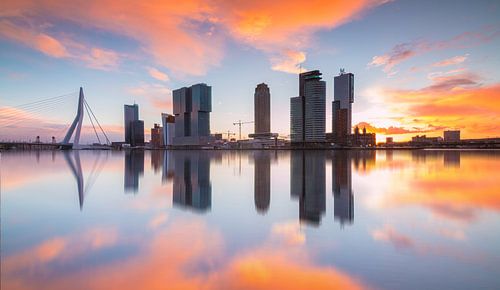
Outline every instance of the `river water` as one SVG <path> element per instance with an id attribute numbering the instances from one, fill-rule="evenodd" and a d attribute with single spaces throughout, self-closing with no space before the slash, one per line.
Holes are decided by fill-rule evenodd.
<path id="1" fill-rule="evenodd" d="M 48 151 L 2 152 L 0 156 L 1 228 L 1 289 L 340 289 L 500 289 L 500 151 L 417 150 L 372 151 L 191 151 Z"/>

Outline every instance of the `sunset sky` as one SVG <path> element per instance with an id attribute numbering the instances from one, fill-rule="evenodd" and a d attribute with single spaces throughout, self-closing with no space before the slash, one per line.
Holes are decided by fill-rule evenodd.
<path id="1" fill-rule="evenodd" d="M 403 0 L 387 1 L 313 1 L 280 0 L 270 1 L 123 1 L 115 0 L 99 1 L 1 0 L 0 5 L 0 139 L 32 139 L 38 134 L 46 141 L 53 135 L 61 138 L 76 112 L 76 94 L 58 108 L 41 112 L 37 115 L 27 114 L 17 106 L 37 100 L 75 92 L 83 85 L 86 98 L 113 141 L 123 140 L 123 105 L 136 102 L 140 107 L 140 115 L 147 129 L 160 122 L 160 112 L 172 113 L 171 90 L 201 82 L 212 86 L 211 133 L 239 130 L 232 122 L 253 120 L 253 93 L 257 83 L 266 82 L 271 90 L 272 130 L 284 136 L 289 135 L 289 98 L 297 95 L 299 65 L 304 70 L 320 69 L 327 84 L 327 131 L 331 130 L 331 102 L 333 98 L 333 77 L 343 68 L 355 74 L 355 102 L 353 106 L 353 124 L 362 123 L 369 131 L 376 132 L 378 142 L 391 135 L 396 140 L 406 140 L 417 134 L 441 136 L 444 129 L 461 129 L 463 138 L 500 137 L 500 1 L 407 1 Z M 86 120 L 83 140 L 91 141 L 93 132 Z M 243 133 L 249 134 L 254 129 L 252 124 L 243 127 Z M 16 123 L 8 116 L 25 116 Z"/>

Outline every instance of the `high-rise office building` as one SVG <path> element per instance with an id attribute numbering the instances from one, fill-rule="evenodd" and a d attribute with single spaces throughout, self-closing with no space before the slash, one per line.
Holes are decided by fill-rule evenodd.
<path id="1" fill-rule="evenodd" d="M 326 100 L 326 86 L 325 82 L 321 80 L 321 73 L 317 70 L 308 72 L 299 74 L 299 96 L 291 98 L 290 105 L 291 139 L 292 143 L 315 142 L 323 142 L 325 139 L 325 130 L 326 112 L 325 108 Z"/>
<path id="2" fill-rule="evenodd" d="M 255 130 L 254 134 L 261 134 L 270 133 L 270 91 L 268 85 L 264 83 L 260 83 L 255 89 L 254 98 L 254 110 Z"/>
<path id="3" fill-rule="evenodd" d="M 340 74 L 334 78 L 334 100 L 332 103 L 332 134 L 335 139 L 346 138 L 351 134 L 352 129 L 352 104 L 354 101 L 354 74 L 350 73 L 345 73 L 342 69 Z"/>
<path id="4" fill-rule="evenodd" d="M 130 125 L 131 139 L 129 144 L 133 147 L 138 146 L 143 146 L 145 145 L 144 140 L 144 121 L 140 120 L 135 120 L 130 123 Z"/>
<path id="5" fill-rule="evenodd" d="M 173 139 L 173 145 L 204 145 L 209 144 L 212 140 L 210 133 L 210 113 L 212 109 L 211 102 L 211 87 L 204 84 L 197 84 L 190 87 L 184 87 L 173 91 L 173 103 L 175 119 L 175 135 Z"/>
<path id="6" fill-rule="evenodd" d="M 259 143 L 253 143 L 262 145 L 269 141 L 269 139 L 278 137 L 278 133 L 271 133 L 270 114 L 271 116 L 270 99 L 270 91 L 268 85 L 263 83 L 257 85 L 255 89 L 254 98 L 254 125 L 255 123 L 254 133 L 249 135 L 250 138 L 254 138 Z"/>
<path id="7" fill-rule="evenodd" d="M 135 105 L 124 105 L 124 115 L 125 139 L 125 143 L 131 144 L 132 137 L 131 130 L 131 123 L 134 121 L 139 120 L 139 108 L 137 104 L 133 104 Z"/>

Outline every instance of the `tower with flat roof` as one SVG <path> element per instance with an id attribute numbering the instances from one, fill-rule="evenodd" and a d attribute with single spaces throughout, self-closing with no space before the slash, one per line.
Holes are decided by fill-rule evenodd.
<path id="1" fill-rule="evenodd" d="M 341 139 L 351 134 L 352 129 L 352 104 L 354 101 L 354 74 L 350 73 L 345 73 L 345 71 L 341 70 L 340 74 L 334 78 L 334 100 L 332 103 L 332 131 L 334 138 Z"/>
<path id="2" fill-rule="evenodd" d="M 315 70 L 299 74 L 299 96 L 291 98 L 290 105 L 291 143 L 322 142 L 325 140 L 325 132 L 326 112 L 325 108 L 326 100 L 326 85 L 322 78 L 319 70 Z"/>
<path id="3" fill-rule="evenodd" d="M 202 145 L 209 144 L 211 140 L 210 135 L 210 113 L 212 109 L 211 102 L 212 98 L 211 93 L 211 87 L 205 84 L 201 83 L 188 87 L 184 87 L 173 91 L 173 103 L 175 119 L 175 135 L 173 139 L 173 145 Z"/>

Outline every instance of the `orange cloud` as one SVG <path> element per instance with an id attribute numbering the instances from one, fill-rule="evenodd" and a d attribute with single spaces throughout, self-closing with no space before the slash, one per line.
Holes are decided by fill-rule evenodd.
<path id="1" fill-rule="evenodd" d="M 397 191 L 389 191 L 380 198 L 378 206 L 400 208 L 404 206 L 414 206 L 426 209 L 436 218 L 469 223 L 477 220 L 483 211 L 500 212 L 500 199 L 498 183 L 495 176 L 490 172 L 497 172 L 500 168 L 495 153 L 485 153 L 479 156 L 470 156 L 466 153 L 441 151 L 426 157 L 425 153 L 421 156 L 427 158 L 421 159 L 427 164 L 421 170 L 417 167 L 412 174 L 407 175 L 401 174 L 394 182 L 393 188 L 397 188 Z M 411 188 L 411 190 L 401 191 L 400 188 Z M 414 152 L 415 159 L 419 157 L 418 152 Z M 450 157 L 455 164 L 449 164 Z M 459 168 L 459 174 L 456 167 L 457 161 Z"/>
<path id="2" fill-rule="evenodd" d="M 175 74 L 185 74 L 202 75 L 210 68 L 219 64 L 223 55 L 224 43 L 228 35 L 233 39 L 269 53 L 274 69 L 290 71 L 290 66 L 297 62 L 297 57 L 291 57 L 287 51 L 303 52 L 298 59 L 306 59 L 303 51 L 311 45 L 313 33 L 322 29 L 331 29 L 357 18 L 370 9 L 388 1 L 386 0 L 374 0 L 334 1 L 323 0 L 311 1 L 296 0 L 258 1 L 223 1 L 219 0 L 207 1 L 198 0 L 172 1 L 125 2 L 116 0 L 108 1 L 103 5 L 101 1 L 64 1 L 4 0 L 1 5 L 3 17 L 18 20 L 28 15 L 40 17 L 54 25 L 62 25 L 66 22 L 76 23 L 84 27 L 101 30 L 127 37 L 139 43 L 142 48 L 155 59 L 155 63 L 167 68 Z M 276 62 L 276 58 L 283 59 Z"/>
<path id="3" fill-rule="evenodd" d="M 422 128 L 408 128 L 392 126 L 386 127 L 388 128 L 374 126 L 369 123 L 365 122 L 361 122 L 355 125 L 361 130 L 366 127 L 367 132 L 380 134 L 387 135 L 410 134 L 432 132 L 441 131 L 447 128 L 443 126 L 439 127 L 430 125 Z"/>
<path id="4" fill-rule="evenodd" d="M 332 29 L 360 17 L 365 12 L 388 1 L 381 0 L 374 1 L 358 0 L 346 2 L 342 1 L 324 1 L 320 0 L 312 1 L 292 0 L 262 1 L 241 2 L 229 1 L 217 1 L 217 16 L 230 32 L 234 38 L 270 54 L 271 58 L 272 69 L 292 73 L 298 72 L 297 65 L 305 61 L 306 56 L 304 50 L 312 45 L 314 32 L 324 29 Z"/>
<path id="5" fill-rule="evenodd" d="M 434 132 L 441 137 L 444 128 L 461 130 L 463 139 L 470 138 L 483 138 L 487 136 L 495 137 L 500 131 L 498 116 L 500 115 L 500 83 L 482 84 L 480 79 L 477 75 L 467 72 L 458 71 L 458 73 L 441 75 L 432 77 L 430 85 L 421 89 L 409 90 L 401 89 L 397 90 L 391 89 L 385 91 L 385 101 L 391 111 L 396 112 L 403 116 L 398 120 L 404 130 L 387 129 L 387 133 L 377 130 L 383 134 L 395 134 L 400 133 L 404 134 L 406 129 L 408 133 L 419 132 Z"/>
<path id="6" fill-rule="evenodd" d="M 342 272 L 332 268 L 322 268 L 312 265 L 308 261 L 286 254 L 284 250 L 274 249 L 267 250 L 258 250 L 235 258 L 221 274 L 217 274 L 211 277 L 208 289 L 233 289 L 250 290 L 281 289 L 285 290 L 306 289 L 346 289 L 350 290 L 359 289 L 368 289 L 362 283 Z"/>
<path id="7" fill-rule="evenodd" d="M 106 289 L 169 289 L 281 289 L 288 290 L 309 288 L 314 289 L 367 289 L 362 283 L 345 273 L 334 268 L 317 266 L 308 258 L 303 248 L 297 248 L 293 251 L 280 245 L 266 245 L 235 256 L 228 256 L 224 251 L 224 242 L 220 233 L 209 228 L 200 220 L 178 220 L 165 228 L 154 232 L 153 236 L 138 240 L 138 250 L 126 255 L 118 260 L 113 259 L 109 261 L 98 259 L 99 263 L 83 269 L 69 267 L 62 272 L 45 264 L 45 268 L 35 267 L 31 264 L 17 262 L 20 256 L 33 251 L 25 251 L 21 254 L 15 254 L 6 258 L 6 262 L 2 261 L 2 286 L 11 289 L 38 289 L 42 284 L 45 289 L 58 290 L 79 287 L 95 290 Z M 76 254 L 72 252 L 73 248 L 80 249 L 88 248 L 86 240 L 78 240 L 76 235 L 66 241 L 71 243 L 71 247 L 63 246 L 51 261 L 61 262 L 60 257 L 81 257 L 89 254 L 79 250 Z M 12 263 L 18 263 L 14 270 Z"/>

